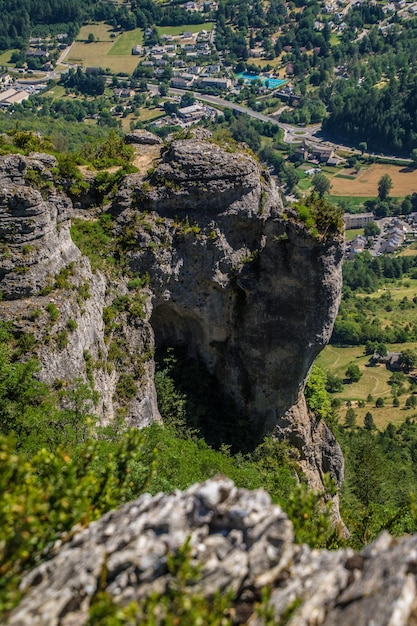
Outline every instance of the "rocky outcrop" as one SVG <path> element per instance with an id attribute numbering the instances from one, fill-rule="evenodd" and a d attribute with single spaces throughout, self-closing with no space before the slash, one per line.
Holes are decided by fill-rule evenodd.
<path id="1" fill-rule="evenodd" d="M 14 155 L 0 158 L 0 240 L 3 252 L 0 262 L 1 317 L 13 321 L 17 333 L 30 335 L 32 348 L 42 364 L 42 378 L 57 385 L 80 376 L 94 385 L 100 395 L 99 414 L 105 419 L 113 418 L 117 410 L 131 423 L 142 427 L 159 418 L 154 382 L 154 347 L 184 345 L 189 355 L 198 357 L 219 383 L 219 393 L 232 400 L 239 413 L 260 436 L 274 430 L 299 448 L 301 463 L 312 485 L 320 487 L 326 471 L 340 484 L 343 474 L 343 460 L 338 446 L 327 426 L 308 414 L 303 395 L 304 383 L 314 359 L 329 339 L 340 299 L 342 246 L 339 234 L 320 236 L 299 223 L 291 211 L 284 212 L 276 186 L 254 158 L 242 152 L 229 152 L 202 139 L 173 141 L 147 179 L 141 174 L 127 176 L 110 209 L 114 220 L 115 253 L 127 259 L 131 276 L 148 276 L 149 285 L 132 298 L 126 276 L 95 273 L 70 238 L 69 225 L 72 203 L 54 184 L 54 158 L 35 154 L 30 157 Z"/>
<path id="2" fill-rule="evenodd" d="M 58 192 L 53 184 L 50 168 L 57 165 L 53 156 L 37 154 L 30 158 L 17 155 L 9 155 L 2 158 L 0 170 L 0 242 L 2 254 L 0 260 L 0 286 L 3 297 L 7 299 L 15 299 L 35 295 L 48 284 L 48 280 L 72 261 L 79 259 L 80 253 L 69 236 L 71 202 L 66 196 Z"/>
<path id="3" fill-rule="evenodd" d="M 156 135 L 146 130 L 141 129 L 130 132 L 125 134 L 125 142 L 129 144 L 150 145 L 158 145 L 162 144 L 162 140 Z"/>
<path id="4" fill-rule="evenodd" d="M 199 357 L 216 378 L 223 393 L 234 401 L 238 412 L 246 417 L 260 434 L 275 429 L 278 435 L 287 437 L 301 449 L 301 456 L 313 484 L 318 485 L 324 472 L 329 472 L 338 483 L 343 475 L 343 462 L 338 445 L 326 426 L 309 417 L 303 397 L 304 384 L 313 361 L 330 337 L 340 298 L 342 249 L 340 235 L 320 239 L 298 223 L 291 212 L 284 212 L 276 187 L 254 159 L 248 154 L 227 152 L 205 141 L 184 141 L 176 141 L 165 152 L 161 161 L 144 187 L 134 176 L 128 179 L 113 206 L 119 232 L 135 233 L 128 254 L 131 270 L 150 275 L 152 314 L 150 320 L 155 336 L 156 346 L 184 344 L 190 354 Z"/>
<path id="5" fill-rule="evenodd" d="M 64 388 L 77 378 L 88 382 L 98 393 L 97 405 L 88 407 L 106 421 L 114 418 L 118 412 L 133 425 L 145 426 L 159 418 L 153 381 L 154 364 L 150 358 L 143 357 L 148 351 L 151 329 L 142 319 L 131 319 L 126 311 L 118 313 L 117 344 L 123 344 L 123 358 L 111 359 L 111 350 L 115 348 L 106 336 L 103 314 L 116 297 L 127 293 L 126 280 L 112 280 L 99 272 L 93 274 L 88 260 L 73 243 L 70 234 L 70 220 L 73 210 L 71 200 L 57 188 L 53 171 L 57 164 L 54 157 L 44 154 L 33 154 L 29 157 L 10 155 L 0 158 L 0 320 L 12 322 L 15 335 L 20 338 L 28 356 L 30 352 L 38 358 L 42 366 L 40 377 L 57 388 Z M 118 393 L 126 379 L 130 381 L 134 376 L 136 391 L 130 388 L 128 397 L 124 398 Z"/>
<path id="6" fill-rule="evenodd" d="M 88 618 L 89 608 L 98 590 L 106 591 L 116 604 L 125 606 L 133 601 L 140 602 L 152 593 L 165 595 L 174 581 L 167 560 L 189 541 L 191 562 L 199 573 L 198 580 L 190 580 L 187 592 L 211 598 L 216 592 L 231 592 L 234 598 L 231 613 L 234 623 L 261 626 L 265 623 L 254 608 L 264 586 L 270 589 L 268 604 L 276 624 L 284 622 L 290 626 L 363 626 L 373 624 L 380 626 L 410 626 L 417 623 L 417 537 L 411 536 L 396 541 L 386 532 L 359 554 L 347 549 L 331 552 L 294 544 L 292 525 L 283 511 L 271 503 L 268 495 L 262 490 L 251 492 L 245 489 L 237 489 L 228 478 L 218 477 L 204 483 L 194 485 L 184 492 L 152 497 L 147 494 L 94 522 L 86 529 L 74 529 L 69 540 L 57 546 L 53 557 L 25 576 L 21 584 L 24 597 L 9 619 L 10 626 L 64 626 L 84 624 Z"/>

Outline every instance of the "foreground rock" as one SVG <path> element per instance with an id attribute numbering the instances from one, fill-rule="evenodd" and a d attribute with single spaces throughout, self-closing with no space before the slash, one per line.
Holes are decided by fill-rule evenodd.
<path id="1" fill-rule="evenodd" d="M 271 589 L 269 601 L 277 624 L 292 608 L 291 619 L 285 623 L 294 626 L 362 626 L 374 624 L 380 626 L 404 626 L 416 623 L 417 536 L 395 540 L 385 533 L 361 553 L 355 554 L 351 549 L 332 552 L 315 550 L 293 544 L 292 525 L 279 507 L 272 505 L 266 492 L 237 489 L 228 478 L 218 477 L 204 483 L 194 485 L 184 492 L 152 497 L 147 494 L 115 511 L 108 514 L 85 530 L 76 531 L 68 541 L 56 549 L 54 556 L 27 575 L 20 586 L 25 595 L 9 620 L 11 626 L 46 626 L 84 624 L 88 618 L 89 607 L 98 588 L 106 591 L 117 604 L 126 605 L 133 601 L 139 602 L 152 593 L 164 594 L 172 582 L 167 563 L 167 557 L 190 540 L 192 563 L 201 567 L 199 581 L 189 589 L 190 593 L 201 593 L 209 598 L 216 592 L 233 591 L 235 622 L 259 626 L 263 624 L 253 607 L 264 585 Z"/>

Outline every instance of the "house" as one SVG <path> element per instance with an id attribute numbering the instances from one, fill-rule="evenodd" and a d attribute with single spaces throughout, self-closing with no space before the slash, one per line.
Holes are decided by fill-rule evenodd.
<path id="1" fill-rule="evenodd" d="M 326 162 L 330 159 L 335 156 L 333 148 L 328 148 L 319 146 L 313 149 L 313 155 L 321 162 Z"/>
<path id="2" fill-rule="evenodd" d="M 381 363 L 386 365 L 386 368 L 392 371 L 401 371 L 401 358 L 402 352 L 389 352 L 384 356 L 380 355 L 376 350 L 370 360 L 371 364 L 374 365 Z"/>
<path id="3" fill-rule="evenodd" d="M 205 68 L 205 72 L 208 74 L 215 74 L 219 73 L 221 69 L 220 65 L 216 64 L 213 64 L 209 65 Z"/>
<path id="4" fill-rule="evenodd" d="M 30 94 L 26 91 L 23 90 L 21 91 L 16 92 L 5 99 L 4 98 L 0 101 L 0 105 L 3 106 L 9 106 L 13 104 L 18 104 L 29 98 Z M 1 93 L 0 96 L 2 95 Z"/>
<path id="5" fill-rule="evenodd" d="M 131 89 L 127 88 L 119 88 L 114 90 L 114 94 L 119 97 L 122 98 L 127 98 L 132 97 L 135 95 L 135 91 Z"/>
<path id="6" fill-rule="evenodd" d="M 400 371 L 401 369 L 401 352 L 388 352 L 385 361 L 387 369 L 391 371 Z"/>
<path id="7" fill-rule="evenodd" d="M 132 55 L 142 55 L 143 51 L 143 50 L 142 46 L 138 45 L 135 45 L 132 49 Z"/>
<path id="8" fill-rule="evenodd" d="M 206 112 L 204 106 L 198 103 L 187 107 L 179 108 L 177 115 L 182 121 L 186 123 L 190 123 L 195 122 L 201 120 L 205 116 Z"/>
<path id="9" fill-rule="evenodd" d="M 368 213 L 353 214 L 345 213 L 343 216 L 344 225 L 346 230 L 353 229 L 362 228 L 369 223 L 374 221 L 374 216 L 372 212 L 366 212 Z"/>
<path id="10" fill-rule="evenodd" d="M 8 89 L 0 93 L 0 106 L 8 106 L 7 102 L 8 98 L 16 94 L 18 90 L 11 88 Z"/>
<path id="11" fill-rule="evenodd" d="M 224 78 L 204 76 L 198 79 L 198 87 L 204 88 L 213 87 L 219 89 L 227 89 L 231 87 L 232 83 L 229 78 Z"/>
<path id="12" fill-rule="evenodd" d="M 398 251 L 401 246 L 404 242 L 404 236 L 395 235 L 390 237 L 387 241 L 383 242 L 380 247 L 379 252 L 388 254 Z"/>
<path id="13" fill-rule="evenodd" d="M 44 57 L 48 58 L 50 53 L 46 50 L 41 48 L 38 49 L 34 48 L 28 48 L 27 52 L 26 53 L 26 57 L 35 57 L 39 58 L 40 57 Z"/>
<path id="14" fill-rule="evenodd" d="M 190 88 L 193 84 L 195 80 L 195 76 L 188 74 L 180 74 L 182 75 L 172 77 L 170 83 L 171 87 L 177 88 L 184 89 Z"/>
<path id="15" fill-rule="evenodd" d="M 310 151 L 310 147 L 304 139 L 301 144 L 297 147 L 296 151 L 296 155 L 301 157 L 304 161 L 308 160 L 309 155 Z"/>
<path id="16" fill-rule="evenodd" d="M 260 48 L 251 48 L 249 51 L 249 56 L 253 58 L 262 58 L 265 53 L 264 48 L 258 47 Z"/>
<path id="17" fill-rule="evenodd" d="M 366 238 L 358 234 L 346 247 L 346 258 L 352 259 L 358 254 L 364 251 L 366 246 L 367 242 Z"/>

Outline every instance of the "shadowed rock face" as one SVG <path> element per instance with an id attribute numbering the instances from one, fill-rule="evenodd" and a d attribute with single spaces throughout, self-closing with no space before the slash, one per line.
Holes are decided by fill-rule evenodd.
<path id="1" fill-rule="evenodd" d="M 340 237 L 321 240 L 312 236 L 305 228 L 283 213 L 281 201 L 274 184 L 251 157 L 240 153 L 228 153 L 204 141 L 177 141 L 169 148 L 151 177 L 151 187 L 145 192 L 136 190 L 134 177 L 130 179 L 115 205 L 120 231 L 135 224 L 137 238 L 129 254 L 131 269 L 151 275 L 152 313 L 150 321 L 154 331 L 156 345 L 185 345 L 191 355 L 197 355 L 217 379 L 222 390 L 261 433 L 277 429 L 300 448 L 302 461 L 317 466 L 316 444 L 333 450 L 320 474 L 328 470 L 338 483 L 344 470 L 339 447 L 326 427 L 308 416 L 303 396 L 305 381 L 312 363 L 330 337 L 340 298 L 342 249 Z M 131 197 L 136 194 L 137 210 L 132 209 Z"/>
<path id="2" fill-rule="evenodd" d="M 115 602 L 123 606 L 143 600 L 152 593 L 165 595 L 173 582 L 167 559 L 189 540 L 192 564 L 198 567 L 199 580 L 190 584 L 189 592 L 211 598 L 216 593 L 232 592 L 234 597 L 234 623 L 261 626 L 265 623 L 255 612 L 255 603 L 261 598 L 261 589 L 266 586 L 270 589 L 269 606 L 276 624 L 287 623 L 293 626 L 370 626 L 409 626 L 417 623 L 416 601 L 417 536 L 395 539 L 384 533 L 363 551 L 356 554 L 350 549 L 336 551 L 316 550 L 294 544 L 292 524 L 280 507 L 271 504 L 269 496 L 262 490 L 237 489 L 229 479 L 220 476 L 182 492 L 152 497 L 147 494 L 98 520 L 85 529 L 74 530 L 69 540 L 56 548 L 50 559 L 25 576 L 22 582 L 23 599 L 8 621 L 11 626 L 65 626 L 85 624 L 96 591 L 106 591 Z"/>

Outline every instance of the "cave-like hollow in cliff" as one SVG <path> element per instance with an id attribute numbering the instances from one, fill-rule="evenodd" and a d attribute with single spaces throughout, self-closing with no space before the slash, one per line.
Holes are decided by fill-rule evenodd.
<path id="1" fill-rule="evenodd" d="M 249 421 L 237 408 L 233 400 L 222 392 L 222 384 L 210 370 L 207 363 L 202 357 L 201 349 L 204 344 L 204 334 L 203 325 L 198 318 L 177 307 L 171 303 L 165 303 L 154 308 L 150 321 L 154 333 L 156 372 L 155 380 L 159 407 L 164 421 L 171 420 L 171 416 L 163 413 L 167 405 L 162 406 L 161 397 L 165 390 L 160 387 L 167 382 L 165 376 L 170 378 L 170 390 L 174 386 L 176 396 L 183 404 L 187 426 L 204 438 L 208 444 L 216 448 L 223 444 L 230 445 L 232 450 L 245 452 L 254 448 L 259 441 L 259 435 L 255 433 Z"/>

